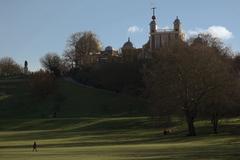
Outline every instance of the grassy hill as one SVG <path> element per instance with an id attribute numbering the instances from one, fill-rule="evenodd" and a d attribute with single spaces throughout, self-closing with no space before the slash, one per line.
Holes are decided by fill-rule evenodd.
<path id="1" fill-rule="evenodd" d="M 67 118 L 45 119 L 24 119 L 0 120 L 0 159 L 23 160 L 27 158 L 33 160 L 77 160 L 81 159 L 88 160 L 156 160 L 174 159 L 181 160 L 191 159 L 202 160 L 206 159 L 217 160 L 223 160 L 238 159 L 240 155 L 240 118 L 221 120 L 220 134 L 217 135 L 211 134 L 211 124 L 206 121 L 199 121 L 196 123 L 198 134 L 196 137 L 186 137 L 186 128 L 185 124 L 178 120 L 174 120 L 172 127 L 172 133 L 165 136 L 162 133 L 162 123 L 159 128 L 154 127 L 154 120 L 147 117 L 122 117 L 120 118 Z M 39 152 L 32 152 L 31 146 L 34 140 L 39 144 Z"/>
<path id="2" fill-rule="evenodd" d="M 21 118 L 23 117 L 44 118 L 53 116 L 54 111 L 57 112 L 57 117 L 71 117 L 94 116 L 111 116 L 134 115 L 140 115 L 146 113 L 146 101 L 140 98 L 123 95 L 112 92 L 109 91 L 82 86 L 63 80 L 57 80 L 57 93 L 44 98 L 45 97 L 37 97 L 32 95 L 29 88 L 28 80 L 14 80 L 12 81 L 0 81 L 0 117 L 10 117 Z M 56 111 L 56 104 L 60 105 Z M 55 96 L 60 94 L 60 98 Z M 59 103 L 57 102 L 62 101 Z"/>
<path id="3" fill-rule="evenodd" d="M 37 97 L 32 95 L 27 80 L 0 80 L 0 159 L 21 160 L 29 159 L 34 160 L 77 160 L 81 159 L 88 160 L 155 160 L 176 159 L 180 160 L 191 159 L 201 160 L 205 159 L 218 160 L 238 159 L 240 155 L 240 118 L 220 120 L 220 133 L 216 135 L 212 133 L 211 125 L 209 121 L 196 121 L 197 135 L 196 137 L 186 137 L 187 131 L 185 121 L 179 118 L 174 118 L 170 125 L 171 133 L 168 135 L 163 135 L 164 123 L 161 119 L 158 120 L 145 116 L 147 112 L 147 102 L 141 98 L 118 94 L 104 90 L 91 88 L 63 80 L 57 80 L 57 94 L 53 94 L 47 97 Z M 32 144 L 36 140 L 40 148 L 38 152 L 32 152 Z M 58 110 L 56 119 L 51 117 L 56 110 L 55 106 L 61 102 Z M 56 95 L 60 95 L 57 99 Z"/>

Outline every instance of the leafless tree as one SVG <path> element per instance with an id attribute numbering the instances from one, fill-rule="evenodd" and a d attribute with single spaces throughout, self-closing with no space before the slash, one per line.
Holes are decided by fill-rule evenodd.
<path id="1" fill-rule="evenodd" d="M 174 110 L 179 112 L 180 108 L 184 112 L 188 126 L 189 136 L 195 136 L 196 134 L 194 122 L 202 106 L 206 105 L 206 99 L 212 96 L 215 97 L 215 93 L 220 93 L 224 91 L 223 88 L 228 88 L 232 80 L 231 71 L 231 67 L 214 47 L 207 45 L 194 45 L 190 46 L 186 45 L 177 45 L 173 47 L 164 48 L 153 54 L 154 58 L 152 66 L 148 68 L 145 77 L 146 84 L 150 91 L 152 99 L 156 106 L 161 108 L 159 110 L 168 114 L 172 114 Z M 226 95 L 226 92 L 222 93 Z"/>
<path id="2" fill-rule="evenodd" d="M 84 64 L 84 58 L 87 56 L 91 56 L 89 55 L 94 54 L 100 51 L 101 47 L 101 43 L 99 39 L 97 38 L 96 34 L 90 31 L 85 31 L 87 32 L 79 32 L 72 34 L 68 41 L 67 40 L 67 45 L 64 56 L 68 59 L 70 63 L 73 67 L 74 65 L 77 67 L 82 64 Z"/>
<path id="3" fill-rule="evenodd" d="M 1 76 L 5 76 L 18 75 L 22 73 L 22 68 L 10 57 L 4 57 L 0 59 L 0 74 Z"/>
<path id="4" fill-rule="evenodd" d="M 55 76 L 60 76 L 61 72 L 62 65 L 62 61 L 60 57 L 57 53 L 47 53 L 45 56 L 40 59 L 40 61 L 43 67 L 47 70 L 53 73 L 54 73 Z"/>

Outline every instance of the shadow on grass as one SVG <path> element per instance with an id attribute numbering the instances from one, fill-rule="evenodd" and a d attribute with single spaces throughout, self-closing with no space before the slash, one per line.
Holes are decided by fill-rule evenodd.
<path id="1" fill-rule="evenodd" d="M 165 136 L 163 134 L 163 128 L 155 128 L 153 124 L 154 123 L 152 119 L 145 117 L 135 117 L 129 118 L 81 118 L 75 119 L 41 119 L 29 121 L 27 120 L 13 120 L 14 126 L 9 125 L 10 131 L 5 128 L 0 134 L 0 142 L 3 142 L 0 148 L 23 148 L 30 147 L 32 146 L 25 143 L 30 143 L 36 140 L 40 142 L 45 141 L 40 147 L 75 147 L 98 146 L 119 145 L 152 144 L 197 143 L 202 143 L 221 144 L 225 139 L 228 144 L 234 143 L 237 136 L 239 141 L 240 128 L 238 123 L 225 122 L 220 125 L 220 133 L 217 135 L 212 134 L 212 131 L 210 123 L 196 123 L 197 133 L 199 134 L 195 137 L 186 137 L 187 131 L 185 125 L 179 125 L 177 121 L 172 124 L 172 130 L 173 132 Z M 7 145 L 8 141 L 14 142 L 17 145 Z M 31 130 L 31 125 L 33 129 L 46 129 L 44 130 Z M 0 121 L 2 124 L 8 121 Z M 23 144 L 22 141 L 26 141 Z"/>

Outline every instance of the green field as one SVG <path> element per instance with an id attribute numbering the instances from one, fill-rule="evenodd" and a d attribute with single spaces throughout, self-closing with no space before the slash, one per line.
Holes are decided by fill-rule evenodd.
<path id="1" fill-rule="evenodd" d="M 0 134 L 0 159 L 22 160 L 28 159 L 33 160 L 77 160 L 81 159 L 86 160 L 148 160 L 171 159 L 196 159 L 200 160 L 205 159 L 230 159 L 239 159 L 240 155 L 240 119 L 230 119 L 221 121 L 220 135 L 211 134 L 211 128 L 209 122 L 205 121 L 197 121 L 197 126 L 198 136 L 194 137 L 186 137 L 186 126 L 177 120 L 172 123 L 172 134 L 164 136 L 161 127 L 158 128 L 154 127 L 154 122 L 151 118 L 143 117 L 130 118 L 126 117 L 124 118 L 80 118 L 42 119 L 0 120 L 1 129 Z M 32 152 L 31 144 L 36 140 L 39 145 L 38 152 Z"/>
<path id="2" fill-rule="evenodd" d="M 179 118 L 174 118 L 170 126 L 172 133 L 168 135 L 163 136 L 164 120 L 155 120 L 148 117 L 147 102 L 141 98 L 118 94 L 113 92 L 81 86 L 62 80 L 58 80 L 58 93 L 64 98 L 61 102 L 61 108 L 57 113 L 57 117 L 52 119 L 52 115 L 56 101 L 53 94 L 45 98 L 41 97 L 34 97 L 31 93 L 27 80 L 20 81 L 0 81 L 0 160 L 87 160 L 143 160 L 176 159 L 184 160 L 188 159 L 207 160 L 211 159 L 222 160 L 240 159 L 240 118 L 221 120 L 220 125 L 220 133 L 216 135 L 212 133 L 210 121 L 196 121 L 197 137 L 186 137 L 187 129 L 184 120 Z M 32 145 L 35 140 L 39 144 L 38 152 L 32 152 Z"/>
<path id="3" fill-rule="evenodd" d="M 60 108 L 57 112 L 57 117 L 65 118 L 68 117 L 73 118 L 71 117 L 106 116 L 125 116 L 146 115 L 147 111 L 146 102 L 144 99 L 137 97 L 130 96 L 104 90 L 87 87 L 79 85 L 63 80 L 57 80 L 57 87 L 55 93 L 51 94 L 46 97 L 38 96 L 32 94 L 29 84 L 29 80 L 13 81 L 0 81 L 0 118 L 47 118 L 51 117 L 55 111 L 56 104 L 60 101 Z M 60 98 L 58 97 L 60 94 Z"/>

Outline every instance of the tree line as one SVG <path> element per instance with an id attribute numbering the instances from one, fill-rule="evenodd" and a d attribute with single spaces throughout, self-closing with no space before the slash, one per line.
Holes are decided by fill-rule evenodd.
<path id="1" fill-rule="evenodd" d="M 67 41 L 66 48 L 62 56 L 56 53 L 48 53 L 40 59 L 40 61 L 45 71 L 38 72 L 32 77 L 33 83 L 30 83 L 38 94 L 48 94 L 52 90 L 40 90 L 46 86 L 49 88 L 55 79 L 62 76 L 69 76 L 84 84 L 117 92 L 140 96 L 149 100 L 149 114 L 155 117 L 165 117 L 168 122 L 173 116 L 184 116 L 188 129 L 188 136 L 196 136 L 196 131 L 194 123 L 197 118 L 208 118 L 212 123 L 213 132 L 218 134 L 219 122 L 220 118 L 239 116 L 240 110 L 240 83 L 239 79 L 240 71 L 240 55 L 232 52 L 225 44 L 218 39 L 209 35 L 201 34 L 196 37 L 191 38 L 185 42 L 178 42 L 154 51 L 144 51 L 152 58 L 138 58 L 136 50 L 126 50 L 121 57 L 121 60 L 112 58 L 108 63 L 97 63 L 90 61 L 93 56 L 101 51 L 101 42 L 92 31 L 73 33 Z M 13 74 L 21 68 L 13 60 L 11 63 L 13 69 L 4 69 L 6 61 L 3 57 L 3 63 L 0 59 L 0 74 Z"/>
<path id="2" fill-rule="evenodd" d="M 126 92 L 132 94 L 139 94 L 143 87 L 142 74 L 142 61 L 137 59 L 134 50 L 129 50 L 118 57 L 114 56 L 110 54 L 104 55 L 108 62 L 100 63 L 97 58 L 103 55 L 100 53 L 102 49 L 100 40 L 97 37 L 95 33 L 88 31 L 86 32 L 78 32 L 71 35 L 67 41 L 66 49 L 61 57 L 56 53 L 50 52 L 43 56 L 40 61 L 44 69 L 52 74 L 57 77 L 62 76 L 69 76 L 83 84 L 88 85 L 99 88 L 110 90 L 116 92 Z"/>
<path id="3" fill-rule="evenodd" d="M 223 45 L 219 40 L 208 35 L 198 35 L 200 36 L 187 42 L 189 43 L 179 43 L 173 46 L 164 48 L 153 53 L 154 57 L 151 62 L 146 68 L 144 78 L 146 86 L 148 97 L 151 101 L 153 113 L 157 116 L 169 117 L 183 113 L 185 117 L 188 128 L 188 136 L 195 136 L 196 132 L 194 122 L 197 118 L 209 118 L 212 123 L 214 133 L 218 133 L 219 121 L 221 118 L 239 116 L 240 110 L 240 85 L 238 60 L 239 56 L 232 55 L 230 50 Z"/>
<path id="4" fill-rule="evenodd" d="M 0 59 L 0 77 L 3 78 L 11 76 L 18 76 L 23 74 L 23 66 L 22 68 L 19 64 L 18 65 L 16 61 L 14 61 L 14 59 L 10 57 L 3 57 L 1 58 Z"/>

